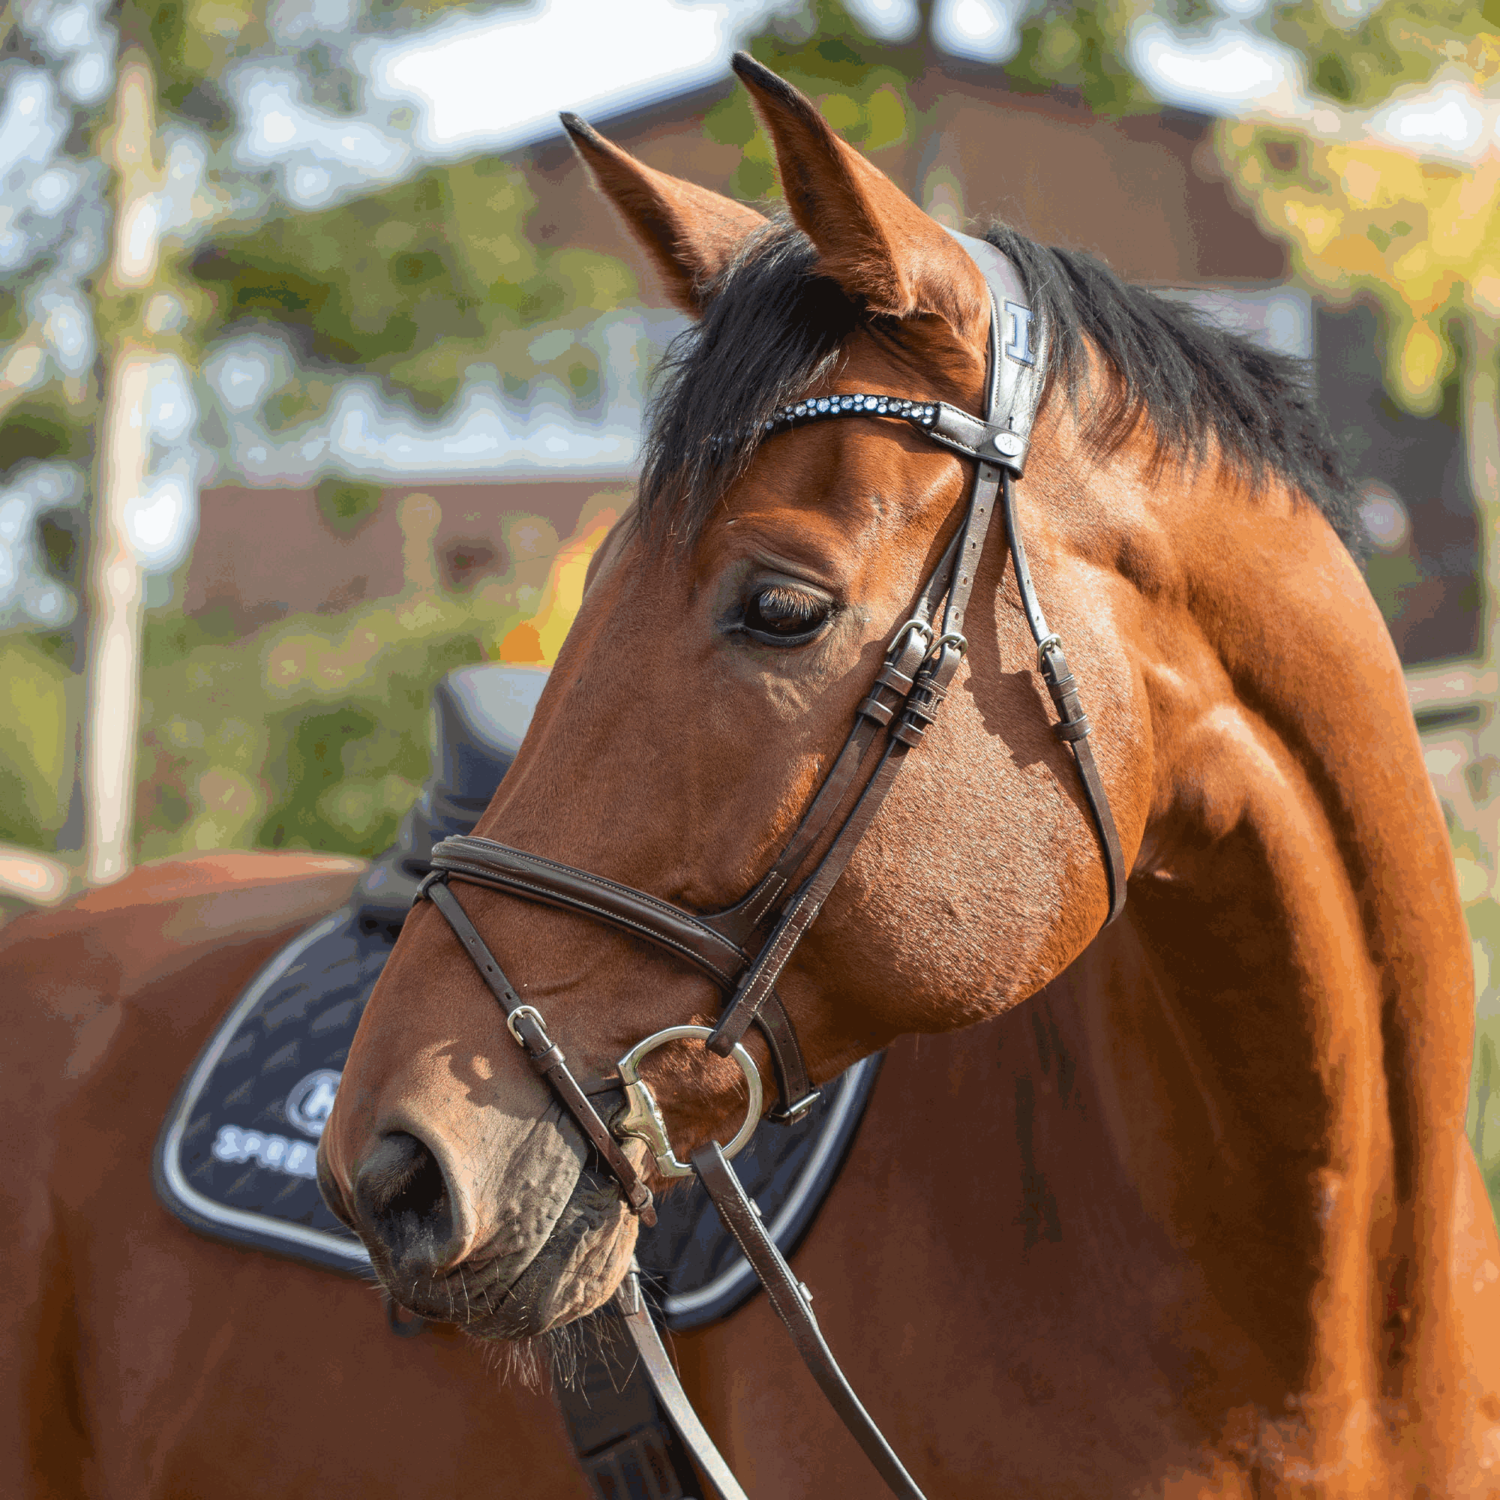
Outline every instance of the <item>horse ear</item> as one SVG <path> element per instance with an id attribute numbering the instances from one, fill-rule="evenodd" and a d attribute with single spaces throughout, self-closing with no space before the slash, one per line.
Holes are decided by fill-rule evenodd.
<path id="1" fill-rule="evenodd" d="M 578 116 L 565 113 L 560 117 L 598 187 L 616 208 L 661 275 L 672 302 L 694 317 L 702 313 L 704 292 L 737 251 L 747 235 L 766 221 L 755 210 L 724 196 L 650 168 L 601 136 Z"/>
<path id="2" fill-rule="evenodd" d="M 734 56 L 733 68 L 754 97 L 773 140 L 786 199 L 794 219 L 821 252 L 819 270 L 878 313 L 901 317 L 935 313 L 967 342 L 986 337 L 990 304 L 982 274 L 954 239 L 861 154 L 835 134 L 806 96 L 742 51 Z"/>

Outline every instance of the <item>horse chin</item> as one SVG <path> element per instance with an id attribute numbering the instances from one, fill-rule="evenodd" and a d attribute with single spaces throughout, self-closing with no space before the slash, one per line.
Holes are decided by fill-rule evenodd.
<path id="1" fill-rule="evenodd" d="M 396 1286 L 383 1265 L 376 1268 L 390 1295 L 405 1308 L 431 1320 L 453 1323 L 470 1336 L 487 1340 L 522 1340 L 541 1335 L 588 1314 L 607 1302 L 631 1266 L 639 1222 L 627 1208 L 612 1178 L 584 1169 L 550 1231 L 528 1263 L 505 1284 L 505 1271 L 513 1269 L 514 1257 L 487 1256 L 483 1248 L 445 1275 L 416 1285 Z"/>
<path id="2" fill-rule="evenodd" d="M 628 1210 L 613 1179 L 587 1172 L 581 1175 L 567 1206 L 536 1257 L 512 1285 L 502 1307 L 506 1317 L 492 1329 L 472 1325 L 468 1331 L 482 1337 L 519 1338 L 543 1333 L 589 1314 L 608 1301 L 630 1268 L 638 1232 L 638 1218 Z"/>

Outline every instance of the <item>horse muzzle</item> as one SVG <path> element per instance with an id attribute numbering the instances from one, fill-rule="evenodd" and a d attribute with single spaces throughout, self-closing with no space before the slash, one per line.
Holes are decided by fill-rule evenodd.
<path id="1" fill-rule="evenodd" d="M 416 1129 L 386 1131 L 360 1159 L 345 1187 L 324 1150 L 319 1156 L 320 1187 L 332 1211 L 361 1237 L 381 1284 L 398 1304 L 430 1320 L 449 1322 L 478 1337 L 514 1339 L 534 1335 L 589 1312 L 608 1298 L 628 1268 L 635 1243 L 635 1223 L 612 1176 L 590 1168 L 588 1147 L 573 1122 L 554 1105 L 506 1150 L 434 1150 Z"/>

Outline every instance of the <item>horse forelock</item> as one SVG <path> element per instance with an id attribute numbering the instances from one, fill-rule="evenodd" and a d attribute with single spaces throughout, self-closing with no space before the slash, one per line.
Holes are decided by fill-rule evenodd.
<path id="1" fill-rule="evenodd" d="M 636 512 L 646 535 L 691 542 L 755 452 L 764 423 L 775 409 L 830 373 L 843 344 L 860 322 L 860 312 L 836 282 L 815 273 L 819 253 L 805 235 L 787 220 L 778 218 L 747 238 L 736 257 L 709 289 L 703 319 L 675 339 L 656 374 L 645 447 L 645 461 Z"/>
<path id="2" fill-rule="evenodd" d="M 1356 558 L 1368 546 L 1343 456 L 1319 408 L 1307 362 L 1265 348 L 1220 327 L 1190 305 L 1126 283 L 1089 254 L 1039 245 L 1012 229 L 995 225 L 985 237 L 1015 263 L 1051 334 L 1049 395 L 1066 394 L 1079 418 L 1075 431 L 1093 459 L 1105 462 L 1145 431 L 1158 472 L 1222 466 L 1250 492 L 1282 486 L 1320 510 Z M 757 453 L 770 414 L 835 378 L 844 348 L 857 329 L 879 321 L 819 268 L 819 252 L 796 226 L 782 216 L 750 235 L 708 291 L 703 318 L 675 339 L 655 377 L 636 518 L 647 538 L 691 544 Z"/>

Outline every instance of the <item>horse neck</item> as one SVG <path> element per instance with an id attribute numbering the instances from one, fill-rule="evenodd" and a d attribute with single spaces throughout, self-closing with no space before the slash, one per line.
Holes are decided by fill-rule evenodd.
<path id="1" fill-rule="evenodd" d="M 1137 638 L 1156 766 L 1153 809 L 1133 881 L 1128 922 L 1093 945 L 1076 976 L 1096 1000 L 1088 1023 L 1115 1145 L 1153 1215 L 1178 1242 L 1202 1246 L 1238 1321 L 1274 1332 L 1308 1392 L 1390 1390 L 1392 1360 L 1405 1363 L 1404 1397 L 1452 1365 L 1449 1287 L 1472 1021 L 1472 973 L 1444 825 L 1426 775 L 1397 657 L 1356 567 L 1319 514 L 1286 496 L 1238 497 L 1222 479 L 1197 484 L 1173 520 L 1178 582 L 1144 603 Z"/>

